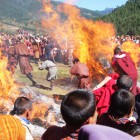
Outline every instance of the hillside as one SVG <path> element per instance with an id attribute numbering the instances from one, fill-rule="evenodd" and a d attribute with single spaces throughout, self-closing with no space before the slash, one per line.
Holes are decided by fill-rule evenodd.
<path id="1" fill-rule="evenodd" d="M 101 19 L 107 22 L 113 22 L 116 27 L 118 35 L 127 34 L 134 35 L 132 34 L 137 35 L 139 35 L 140 33 L 140 0 L 128 0 L 125 5 L 122 6 L 117 8 L 111 13 L 110 14 L 103 17 Z"/>
<path id="2" fill-rule="evenodd" d="M 5 29 L 6 27 L 8 31 L 9 30 L 10 26 L 13 30 L 17 28 L 25 28 L 29 29 L 34 30 L 34 29 L 36 25 L 35 25 L 38 20 L 39 11 L 40 11 L 42 6 L 40 2 L 35 0 L 1 0 L 0 8 L 0 12 L 1 30 L 7 30 Z"/>
<path id="3" fill-rule="evenodd" d="M 42 5 L 40 1 L 38 0 L 1 0 L 0 9 L 0 31 L 13 30 L 11 29 L 15 30 L 17 28 L 23 28 L 28 30 L 37 31 L 41 30 L 41 25 L 40 23 L 42 15 L 41 8 L 42 10 Z M 80 8 L 81 14 L 83 16 L 87 18 L 92 19 L 97 18 L 105 14 L 109 14 L 104 11 L 94 11 L 83 8 Z M 61 4 L 61 2 L 56 1 L 52 1 L 50 2 L 54 5 L 54 9 L 56 9 L 57 6 Z"/>

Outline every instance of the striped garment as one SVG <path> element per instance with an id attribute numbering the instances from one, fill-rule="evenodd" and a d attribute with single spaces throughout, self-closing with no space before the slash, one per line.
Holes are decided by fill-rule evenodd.
<path id="1" fill-rule="evenodd" d="M 25 140 L 25 137 L 26 133 L 25 128 L 24 128 L 19 120 L 13 116 L 9 115 L 0 115 L 0 140 Z"/>

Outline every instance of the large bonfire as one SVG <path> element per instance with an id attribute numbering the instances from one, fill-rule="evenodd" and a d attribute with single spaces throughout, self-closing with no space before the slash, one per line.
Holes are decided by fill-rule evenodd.
<path id="1" fill-rule="evenodd" d="M 14 80 L 13 80 L 10 72 L 6 69 L 7 65 L 7 58 L 4 56 L 3 55 L 1 52 L 2 40 L 0 42 L 0 99 L 1 97 L 0 102 L 0 107 L 7 106 L 7 109 L 5 108 L 7 110 L 9 106 L 8 104 L 12 103 L 10 104 L 14 103 L 9 101 L 15 100 L 13 99 L 17 97 L 18 96 L 15 96 L 19 94 L 15 92 L 15 94 L 13 98 L 12 95 L 11 91 L 15 89 L 15 87 Z M 12 100 L 7 100 L 10 98 Z"/>
<path id="2" fill-rule="evenodd" d="M 54 106 L 57 106 L 57 104 L 55 104 L 54 99 L 44 95 L 39 94 L 33 91 L 31 88 L 22 86 L 17 84 L 15 84 L 14 80 L 10 71 L 7 70 L 7 57 L 2 54 L 0 49 L 0 112 L 4 114 L 5 114 L 9 113 L 12 109 L 15 101 L 19 96 L 24 96 L 29 98 L 34 102 L 33 106 L 33 110 L 31 118 L 32 118 L 32 121 L 35 121 L 36 124 L 47 126 L 47 124 L 58 124 L 57 120 L 62 119 L 59 117 L 58 119 L 57 116 L 56 117 Z M 1 49 L 2 47 L 2 42 L 1 40 L 0 47 Z M 60 111 L 55 110 L 58 112 Z M 37 121 L 34 120 L 36 120 L 37 118 Z M 58 114 L 59 116 L 59 113 Z"/>
<path id="3" fill-rule="evenodd" d="M 59 5 L 57 8 L 57 12 L 53 10 L 53 5 L 51 5 L 50 0 L 46 1 L 47 0 L 42 0 L 43 8 L 45 15 L 42 20 L 42 25 L 52 34 L 53 38 L 57 40 L 63 48 L 63 44 L 62 40 L 65 39 L 67 42 L 67 46 L 65 46 L 68 50 L 71 43 L 74 47 L 74 57 L 79 58 L 81 62 L 88 64 L 90 70 L 91 76 L 96 72 L 102 74 L 106 74 L 104 70 L 99 61 L 101 58 L 105 58 L 106 60 L 110 61 L 113 55 L 113 51 L 115 44 L 111 42 L 111 38 L 115 36 L 115 30 L 113 25 L 109 23 L 106 23 L 102 21 L 98 21 L 88 20 L 80 16 L 80 10 L 75 7 L 71 5 L 65 4 Z M 19 89 L 18 91 L 19 86 L 15 84 L 11 74 L 6 68 L 7 66 L 7 58 L 1 54 L 0 50 L 0 99 L 1 97 L 0 104 L 0 111 L 8 112 L 12 107 L 15 100 L 20 94 Z M 33 115 L 32 117 L 35 118 L 35 117 L 43 119 L 45 118 L 46 112 L 54 103 L 50 98 L 50 103 L 47 98 L 40 96 L 35 95 L 35 96 L 30 94 L 30 99 L 34 99 L 35 103 Z M 130 42 L 123 43 L 122 49 L 130 53 L 135 62 L 138 62 L 138 57 L 139 51 L 134 43 Z M 60 15 L 62 15 L 66 18 L 61 19 Z M 0 39 L 0 45 L 3 43 Z M 51 115 L 52 118 L 55 115 Z"/>
<path id="4" fill-rule="evenodd" d="M 74 57 L 75 57 L 79 58 L 81 62 L 87 63 L 89 67 L 95 69 L 93 70 L 97 71 L 101 73 L 105 73 L 104 72 L 101 67 L 101 66 L 97 60 L 99 57 L 106 57 L 106 59 L 109 59 L 112 54 L 113 46 L 111 42 L 110 44 L 110 40 L 115 34 L 114 26 L 113 25 L 109 23 L 105 23 L 101 21 L 97 21 L 89 20 L 83 17 L 81 17 L 79 9 L 71 5 L 65 4 L 60 5 L 57 7 L 57 11 L 63 15 L 65 15 L 65 19 L 61 20 L 60 14 L 57 14 L 53 9 L 53 5 L 51 5 L 50 1 L 42 0 L 43 5 L 43 9 L 46 14 L 46 17 L 42 19 L 42 24 L 47 30 L 52 31 L 53 35 L 53 37 L 57 40 L 63 39 L 66 38 L 68 42 L 72 42 L 72 43 L 74 47 Z"/>
<path id="5" fill-rule="evenodd" d="M 68 4 L 64 3 L 54 8 L 52 4 L 51 5 L 50 0 L 42 0 L 43 8 L 45 15 L 42 20 L 42 24 L 52 35 L 55 39 L 59 41 L 60 40 L 66 39 L 68 43 L 67 47 L 69 50 L 69 44 L 73 43 L 74 49 L 74 57 L 75 57 L 79 58 L 81 62 L 86 63 L 90 69 L 91 76 L 96 73 L 105 74 L 107 74 L 106 73 L 100 63 L 100 59 L 104 58 L 105 59 L 109 61 L 110 61 L 112 56 L 113 56 L 113 50 L 116 45 L 115 43 L 111 41 L 112 37 L 115 37 L 115 29 L 113 25 L 109 23 L 106 23 L 102 21 L 97 21 L 89 20 L 85 18 L 80 16 L 80 10 L 74 6 L 70 5 L 75 1 L 73 0 L 69 1 L 70 4 Z M 135 50 L 136 46 L 134 43 L 130 42 L 129 43 L 125 43 L 123 47 L 122 48 L 127 51 L 129 47 L 130 48 L 128 52 L 133 54 L 133 58 L 137 61 L 138 61 L 138 49 Z M 62 19 L 60 15 L 64 16 L 63 17 Z"/>

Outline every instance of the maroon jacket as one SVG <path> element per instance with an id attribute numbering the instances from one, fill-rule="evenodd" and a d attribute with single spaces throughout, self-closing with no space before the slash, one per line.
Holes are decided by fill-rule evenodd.
<path id="1" fill-rule="evenodd" d="M 125 52 L 122 52 L 122 54 L 120 54 L 125 56 L 121 58 L 118 58 L 114 56 L 113 61 L 112 59 L 112 64 L 114 67 L 118 67 L 122 70 L 124 74 L 128 75 L 132 78 L 133 82 L 133 87 L 132 91 L 136 96 L 137 92 L 137 79 L 138 75 L 137 70 L 135 66 L 135 64 L 129 54 Z"/>
<path id="2" fill-rule="evenodd" d="M 78 88 L 89 89 L 90 87 L 90 81 L 89 74 L 89 70 L 86 64 L 78 62 L 75 64 L 74 65 L 71 69 L 70 72 L 72 75 L 78 76 L 76 77 L 79 79 Z"/>
<path id="3" fill-rule="evenodd" d="M 67 126 L 61 127 L 55 126 L 51 126 L 51 128 L 50 126 L 42 136 L 42 140 L 77 140 L 78 138 L 78 131 L 80 130 L 75 130 Z"/>

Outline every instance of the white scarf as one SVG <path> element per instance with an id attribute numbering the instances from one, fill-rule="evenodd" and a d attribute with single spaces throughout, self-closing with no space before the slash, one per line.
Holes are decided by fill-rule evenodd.
<path id="1" fill-rule="evenodd" d="M 122 58 L 126 57 L 126 54 L 122 54 L 120 55 L 118 54 L 113 56 L 116 58 Z"/>

